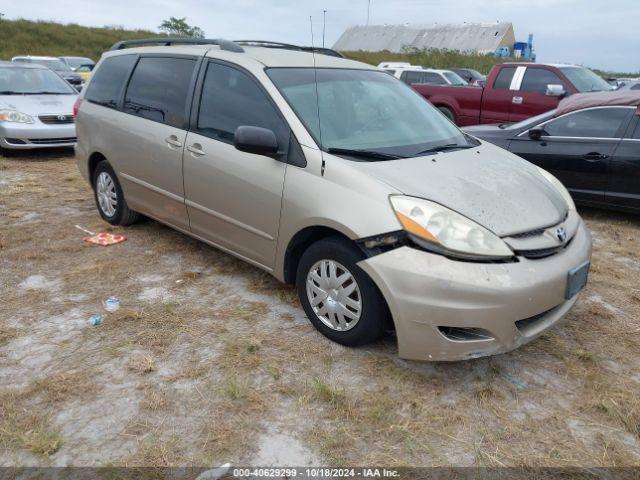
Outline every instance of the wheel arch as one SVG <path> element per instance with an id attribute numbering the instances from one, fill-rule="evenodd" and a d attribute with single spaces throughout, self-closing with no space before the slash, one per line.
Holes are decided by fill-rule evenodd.
<path id="1" fill-rule="evenodd" d="M 102 161 L 107 159 L 101 152 L 96 151 L 89 156 L 87 164 L 89 180 L 90 183 L 93 184 L 93 178 L 95 170 L 98 164 Z"/>
<path id="2" fill-rule="evenodd" d="M 354 241 L 348 234 L 333 227 L 322 225 L 314 225 L 303 228 L 294 234 L 288 242 L 284 254 L 282 272 L 284 282 L 291 285 L 295 284 L 297 270 L 300 259 L 307 248 L 314 243 L 325 238 L 336 236 L 347 240 L 355 245 Z"/>

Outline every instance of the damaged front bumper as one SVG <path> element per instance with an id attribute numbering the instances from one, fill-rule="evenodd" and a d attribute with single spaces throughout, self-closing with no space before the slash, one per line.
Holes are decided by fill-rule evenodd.
<path id="1" fill-rule="evenodd" d="M 444 361 L 460 360 L 507 352 L 535 338 L 562 319 L 577 300 L 577 295 L 565 299 L 569 272 L 589 260 L 591 253 L 591 234 L 581 220 L 576 233 L 569 245 L 562 251 L 546 258 L 530 259 L 519 257 L 517 262 L 505 263 L 477 263 L 458 261 L 406 246 L 400 247 L 363 260 L 358 265 L 370 275 L 386 299 L 394 320 L 400 357 L 413 360 Z"/>

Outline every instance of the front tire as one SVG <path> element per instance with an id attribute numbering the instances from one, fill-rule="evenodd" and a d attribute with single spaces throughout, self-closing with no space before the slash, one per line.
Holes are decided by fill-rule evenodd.
<path id="1" fill-rule="evenodd" d="M 97 165 L 93 175 L 92 182 L 96 204 L 101 217 L 110 224 L 115 225 L 128 226 L 138 221 L 140 217 L 138 213 L 129 209 L 124 197 L 122 189 L 114 171 L 107 161 L 103 160 Z"/>
<path id="2" fill-rule="evenodd" d="M 299 298 L 307 316 L 316 329 L 331 340 L 346 346 L 357 346 L 372 342 L 379 338 L 384 331 L 387 317 L 387 308 L 383 297 L 370 277 L 356 264 L 364 258 L 361 251 L 348 241 L 338 237 L 332 237 L 315 242 L 304 253 L 299 263 L 296 278 L 296 285 Z"/>

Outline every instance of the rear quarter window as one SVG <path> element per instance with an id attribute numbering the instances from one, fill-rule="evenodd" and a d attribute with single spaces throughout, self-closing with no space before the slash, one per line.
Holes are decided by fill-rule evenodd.
<path id="1" fill-rule="evenodd" d="M 105 59 L 100 66 L 94 73 L 84 98 L 88 101 L 104 106 L 112 108 L 116 108 L 126 81 L 133 66 L 137 59 L 137 55 L 120 55 Z"/>

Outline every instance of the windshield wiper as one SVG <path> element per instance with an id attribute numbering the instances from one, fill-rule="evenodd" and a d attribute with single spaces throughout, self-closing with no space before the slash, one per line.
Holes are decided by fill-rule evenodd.
<path id="1" fill-rule="evenodd" d="M 414 157 L 424 155 L 431 153 L 436 153 L 445 151 L 450 150 L 461 149 L 465 149 L 472 148 L 472 145 L 462 145 L 454 143 L 442 145 L 428 149 L 422 151 L 415 154 Z"/>
<path id="2" fill-rule="evenodd" d="M 347 149 L 341 148 L 330 148 L 326 151 L 331 154 L 344 155 L 349 155 L 358 157 L 374 159 L 381 160 L 389 160 L 405 158 L 405 157 L 400 156 L 377 151 L 365 150 Z"/>

